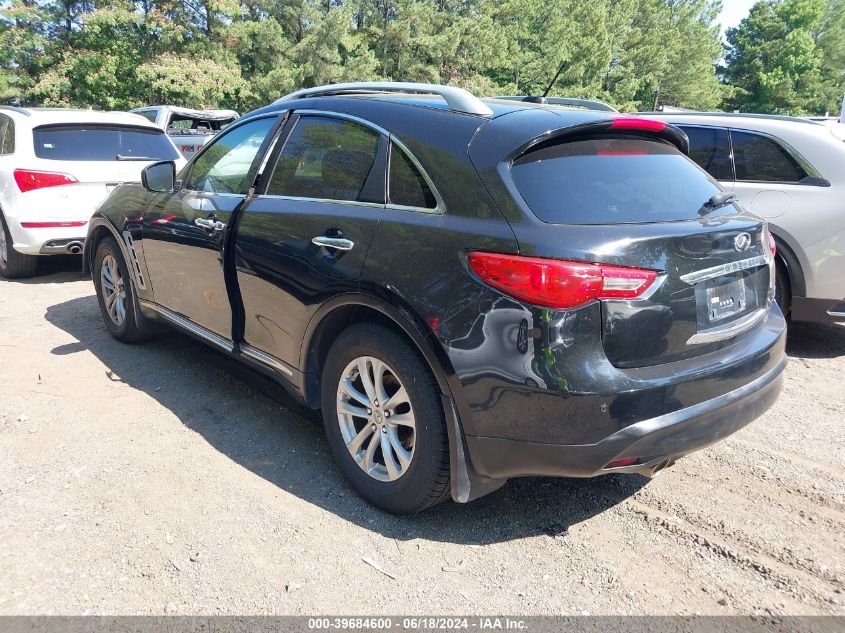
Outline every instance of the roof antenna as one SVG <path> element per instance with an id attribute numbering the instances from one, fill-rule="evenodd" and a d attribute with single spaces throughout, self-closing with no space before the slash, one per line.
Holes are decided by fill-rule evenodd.
<path id="1" fill-rule="evenodd" d="M 527 102 L 543 104 L 547 104 L 547 97 L 549 93 L 567 64 L 567 62 L 563 61 L 549 84 L 541 96 L 529 96 L 524 98 L 523 101 Z"/>

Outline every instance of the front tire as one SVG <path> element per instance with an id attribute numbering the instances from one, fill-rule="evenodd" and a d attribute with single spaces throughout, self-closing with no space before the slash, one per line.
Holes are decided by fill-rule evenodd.
<path id="1" fill-rule="evenodd" d="M 8 279 L 19 279 L 32 277 L 36 273 L 38 257 L 19 253 L 14 249 L 12 237 L 5 219 L 0 212 L 0 275 Z"/>
<path id="2" fill-rule="evenodd" d="M 124 342 L 135 342 L 147 338 L 138 325 L 137 312 L 137 302 L 133 284 L 121 251 L 117 244 L 111 237 L 102 240 L 97 247 L 92 273 L 97 297 L 104 323 L 114 338 Z"/>
<path id="3" fill-rule="evenodd" d="M 445 419 L 440 402 L 438 386 L 430 370 L 418 353 L 405 339 L 392 330 L 381 325 L 360 323 L 352 326 L 339 335 L 328 354 L 322 377 L 322 411 L 328 441 L 340 469 L 355 490 L 369 502 L 391 513 L 406 514 L 422 511 L 444 500 L 449 494 L 449 453 Z"/>

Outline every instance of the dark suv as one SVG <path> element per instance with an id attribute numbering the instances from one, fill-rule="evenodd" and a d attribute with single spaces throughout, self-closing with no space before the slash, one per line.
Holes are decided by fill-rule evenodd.
<path id="1" fill-rule="evenodd" d="M 273 377 L 322 415 L 330 446 L 343 473 L 362 497 L 391 512 L 417 512 L 451 496 L 462 503 L 489 492 L 511 477 L 530 475 L 587 476 L 623 472 L 652 474 L 679 457 L 729 435 L 763 413 L 778 396 L 784 364 L 784 317 L 773 302 L 772 243 L 765 222 L 743 213 L 713 179 L 687 158 L 687 138 L 678 129 L 659 121 L 497 100 L 482 101 L 462 90 L 443 86 L 377 83 L 336 85 L 297 92 L 244 117 L 213 140 L 176 176 L 172 162 L 147 167 L 142 185 L 122 184 L 103 204 L 91 222 L 85 251 L 106 325 L 119 340 L 135 342 L 166 321 Z"/>

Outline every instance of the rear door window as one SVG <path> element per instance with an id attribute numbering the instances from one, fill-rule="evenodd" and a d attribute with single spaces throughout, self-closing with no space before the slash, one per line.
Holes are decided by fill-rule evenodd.
<path id="1" fill-rule="evenodd" d="M 33 129 L 34 150 L 36 157 L 49 160 L 82 161 L 149 160 L 174 160 L 179 158 L 179 154 L 163 131 L 157 129 L 136 127 L 80 124 L 76 125 L 44 126 Z"/>
<path id="2" fill-rule="evenodd" d="M 771 138 L 758 134 L 733 130 L 731 134 L 736 174 L 736 179 L 740 181 L 757 181 L 791 183 L 798 183 L 810 175 L 803 165 L 785 148 Z"/>
<path id="3" fill-rule="evenodd" d="M 380 136 L 377 132 L 353 122 L 326 117 L 307 116 L 300 119 L 290 134 L 279 157 L 268 185 L 267 194 L 292 197 L 337 201 L 384 202 L 384 185 L 383 174 L 377 174 L 377 158 Z"/>
<path id="4" fill-rule="evenodd" d="M 677 221 L 697 218 L 699 209 L 721 188 L 711 177 L 675 147 L 662 142 L 635 138 L 592 138 L 584 140 L 560 143 L 529 152 L 516 160 L 511 167 L 512 177 L 521 195 L 535 215 L 546 222 L 565 224 L 608 224 Z M 729 205 L 723 213 L 736 211 Z"/>
<path id="5" fill-rule="evenodd" d="M 686 126 L 680 126 L 688 136 L 690 145 L 689 156 L 712 176 L 717 180 L 732 181 L 734 177 L 731 161 L 730 135 L 725 128 L 717 128 Z"/>
<path id="6" fill-rule="evenodd" d="M 436 199 L 423 175 L 406 154 L 394 143 L 391 148 L 389 176 L 389 200 L 390 204 L 421 209 L 434 209 L 438 206 Z"/>

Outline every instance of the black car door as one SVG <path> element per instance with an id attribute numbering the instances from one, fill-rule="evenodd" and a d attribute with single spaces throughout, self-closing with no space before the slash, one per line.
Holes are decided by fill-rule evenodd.
<path id="1" fill-rule="evenodd" d="M 238 220 L 235 258 L 237 275 L 244 311 L 242 352 L 256 357 L 255 351 L 271 356 L 270 364 L 278 366 L 278 360 L 294 368 L 298 367 L 302 339 L 307 325 L 317 308 L 334 295 L 357 291 L 362 267 L 385 204 L 385 179 L 387 139 L 382 132 L 359 121 L 337 115 L 302 111 L 290 117 L 283 132 L 284 142 L 278 142 L 270 158 L 258 194 L 244 208 Z"/>
<path id="2" fill-rule="evenodd" d="M 181 189 L 174 193 L 159 195 L 148 208 L 143 220 L 144 255 L 157 304 L 192 322 L 197 333 L 226 347 L 232 347 L 232 313 L 223 266 L 223 252 L 232 216 L 244 200 L 255 179 L 259 164 L 278 119 L 278 114 L 246 122 L 227 130 L 209 144 L 192 164 Z"/>

